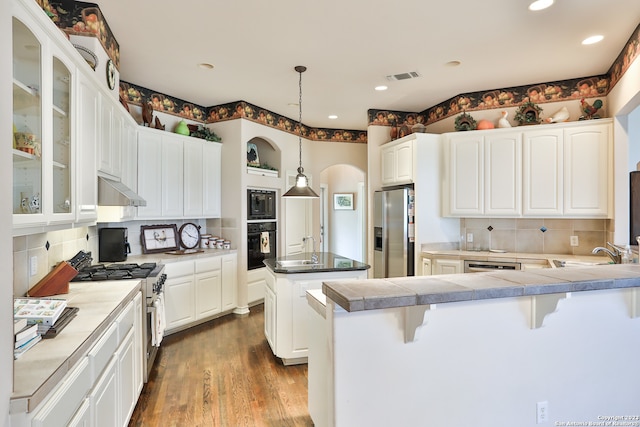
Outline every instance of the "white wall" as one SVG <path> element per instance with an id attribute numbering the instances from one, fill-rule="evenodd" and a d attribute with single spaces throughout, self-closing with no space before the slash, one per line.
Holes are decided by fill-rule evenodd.
<path id="1" fill-rule="evenodd" d="M 328 195 L 328 211 L 329 221 L 327 230 L 329 251 L 340 255 L 360 261 L 364 261 L 363 242 L 366 237 L 363 234 L 364 213 L 366 212 L 366 199 L 362 194 L 358 194 L 359 184 L 365 182 L 365 175 L 362 171 L 348 165 L 335 165 L 324 170 L 321 175 L 322 183 L 327 183 Z M 354 210 L 335 210 L 333 201 L 335 193 L 352 193 L 354 197 Z"/>
<path id="2" fill-rule="evenodd" d="M 0 379 L 0 426 L 9 426 L 9 400 L 13 387 L 13 289 L 11 285 L 13 281 L 12 262 L 12 213 L 10 203 L 3 203 L 0 212 L 0 271 L 2 271 L 3 279 L 0 289 L 0 326 L 0 365 L 3 373 Z M 0 52 L 4 52 L 5 60 L 0 63 L 0 110 L 4 112 L 0 117 L 0 140 L 6 142 L 12 138 L 12 119 L 8 111 L 12 111 L 12 65 L 8 54 L 12 49 L 12 33 L 11 4 L 10 0 L 0 0 Z M 0 146 L 0 181 L 4 183 L 0 188 L 0 199 L 5 201 L 12 200 L 12 185 L 8 185 L 12 180 L 12 157 L 10 144 L 3 142 Z"/>
<path id="3" fill-rule="evenodd" d="M 570 298 L 560 301 L 557 311 L 548 315 L 539 329 L 531 329 L 529 322 L 532 308 L 531 297 L 509 298 L 441 304 L 426 313 L 424 325 L 417 330 L 415 342 L 404 343 L 404 308 L 400 308 L 347 313 L 340 309 L 327 323 L 333 332 L 327 342 L 333 346 L 335 397 L 336 426 L 465 426 L 484 427 L 507 426 L 536 427 L 536 402 L 548 401 L 549 427 L 558 422 L 598 422 L 598 416 L 630 414 L 638 415 L 640 372 L 637 356 L 640 352 L 640 318 L 631 318 L 631 290 L 625 289 L 573 293 Z"/>
<path id="4" fill-rule="evenodd" d="M 248 305 L 246 241 L 246 188 L 262 188 L 275 189 L 279 196 L 288 190 L 285 179 L 288 173 L 295 174 L 299 161 L 299 141 L 297 136 L 286 132 L 244 119 L 239 119 L 207 125 L 222 138 L 222 206 L 221 235 L 232 241 L 232 247 L 238 249 L 238 304 L 240 308 Z M 367 162 L 367 144 L 349 143 L 319 142 L 302 139 L 302 164 L 306 175 L 310 178 L 312 187 L 316 193 L 320 193 L 321 171 L 333 165 L 340 164 L 351 165 L 362 170 L 366 170 Z M 271 178 L 246 174 L 246 143 L 254 138 L 260 138 L 268 142 L 281 155 L 279 178 Z M 284 255 L 286 221 L 284 199 L 280 199 L 278 207 L 278 255 Z M 320 205 L 318 200 L 312 200 L 313 219 L 310 228 L 312 235 L 319 236 Z"/>
<path id="5" fill-rule="evenodd" d="M 640 104 L 640 58 L 636 58 L 616 85 L 610 92 L 607 98 L 609 113 L 614 119 L 614 218 L 614 243 L 629 243 L 629 177 L 628 172 L 636 169 L 630 167 L 630 152 L 634 151 L 631 147 L 632 143 L 631 136 L 638 127 L 638 123 L 633 123 L 629 116 Z"/>

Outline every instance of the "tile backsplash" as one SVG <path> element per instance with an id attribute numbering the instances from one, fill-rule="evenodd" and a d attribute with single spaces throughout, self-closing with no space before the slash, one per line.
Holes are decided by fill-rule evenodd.
<path id="1" fill-rule="evenodd" d="M 613 243 L 614 221 L 607 219 L 518 219 L 496 218 L 468 218 L 461 220 L 460 232 L 461 238 L 461 246 L 467 250 L 504 250 L 508 252 L 545 253 L 584 255 L 591 254 L 592 249 L 597 246 L 604 246 L 608 240 Z M 577 237 L 578 246 L 571 246 L 571 236 Z M 473 243 L 466 238 L 469 234 L 473 234 Z"/>
<path id="2" fill-rule="evenodd" d="M 140 241 L 140 225 L 169 224 L 176 224 L 178 230 L 184 222 L 193 222 L 202 226 L 201 232 L 220 233 L 220 219 L 213 220 L 196 220 L 136 221 L 117 223 L 101 223 L 97 226 L 82 227 L 23 236 L 13 237 L 13 254 L 14 276 L 13 288 L 15 297 L 23 296 L 61 261 L 70 259 L 80 250 L 91 251 L 94 263 L 98 263 L 99 258 L 98 245 L 98 229 L 104 227 L 126 227 L 128 231 L 128 239 L 131 249 L 131 255 L 138 255 L 142 253 L 142 247 Z M 31 262 L 32 258 L 36 265 L 33 276 L 31 273 Z"/>
<path id="3" fill-rule="evenodd" d="M 71 259 L 79 250 L 85 250 L 97 254 L 98 249 L 97 226 L 90 226 L 17 237 L 13 237 L 13 249 L 14 281 L 13 285 L 14 297 L 24 296 L 30 288 L 40 281 L 54 267 L 61 261 Z M 35 263 L 34 270 L 35 274 L 31 275 L 31 262 Z"/>

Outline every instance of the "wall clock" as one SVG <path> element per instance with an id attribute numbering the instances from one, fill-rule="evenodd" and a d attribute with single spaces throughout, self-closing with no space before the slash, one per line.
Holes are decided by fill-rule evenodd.
<path id="1" fill-rule="evenodd" d="M 200 242 L 200 229 L 201 227 L 193 223 L 185 223 L 180 227 L 179 232 L 180 245 L 186 249 L 192 249 L 197 247 Z"/>
<path id="2" fill-rule="evenodd" d="M 115 88 L 115 77 L 116 71 L 115 66 L 112 60 L 110 58 L 107 62 L 106 69 L 106 77 L 108 86 L 111 91 Z"/>

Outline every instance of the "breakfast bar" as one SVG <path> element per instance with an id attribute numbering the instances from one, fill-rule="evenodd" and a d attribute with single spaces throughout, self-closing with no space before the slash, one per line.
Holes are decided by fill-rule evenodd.
<path id="1" fill-rule="evenodd" d="M 325 282 L 321 291 L 308 291 L 307 296 L 310 317 L 309 374 L 309 411 L 316 426 L 385 425 L 472 425 L 477 427 L 503 425 L 535 426 L 540 405 L 545 409 L 549 422 L 596 422 L 599 416 L 613 413 L 638 415 L 640 372 L 636 357 L 640 352 L 640 266 L 636 264 L 584 266 L 517 271 Z"/>

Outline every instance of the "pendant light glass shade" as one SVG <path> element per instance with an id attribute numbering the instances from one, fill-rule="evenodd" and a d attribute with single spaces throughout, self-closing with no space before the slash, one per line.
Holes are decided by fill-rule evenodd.
<path id="1" fill-rule="evenodd" d="M 296 182 L 282 197 L 313 198 L 318 198 L 319 196 L 309 187 L 308 178 L 304 174 L 304 170 L 302 166 L 302 108 L 302 74 L 307 68 L 303 66 L 295 66 L 295 71 L 299 73 L 299 166 L 297 170 Z"/>

